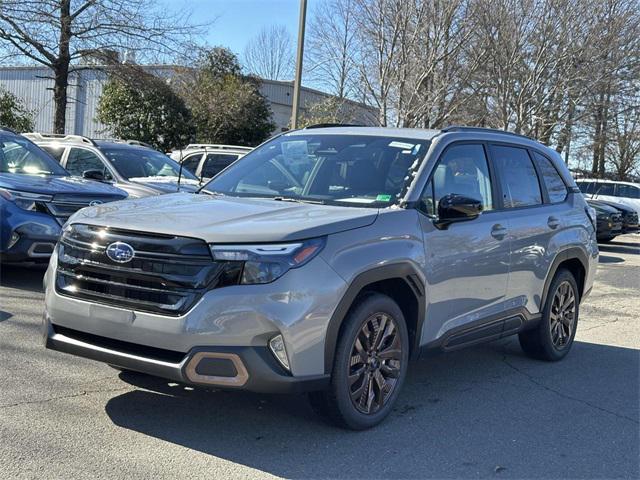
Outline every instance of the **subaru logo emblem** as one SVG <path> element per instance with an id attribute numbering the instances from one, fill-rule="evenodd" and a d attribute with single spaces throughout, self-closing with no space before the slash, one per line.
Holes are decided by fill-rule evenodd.
<path id="1" fill-rule="evenodd" d="M 129 244 L 122 242 L 114 242 L 106 247 L 106 254 L 108 258 L 115 262 L 120 263 L 126 263 L 132 260 L 135 254 L 135 250 Z"/>
<path id="2" fill-rule="evenodd" d="M 94 200 L 89 203 L 89 206 L 94 206 L 101 205 L 103 202 L 100 200 Z"/>

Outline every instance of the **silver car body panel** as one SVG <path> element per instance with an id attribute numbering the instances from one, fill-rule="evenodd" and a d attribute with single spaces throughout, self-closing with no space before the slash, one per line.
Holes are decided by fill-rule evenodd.
<path id="1" fill-rule="evenodd" d="M 578 257 L 585 267 L 584 292 L 591 290 L 598 257 L 595 230 L 585 211 L 586 203 L 580 193 L 569 193 L 565 202 L 521 209 L 499 210 L 484 213 L 472 221 L 455 223 L 442 230 L 415 208 L 390 207 L 383 209 L 344 207 L 214 195 L 170 194 L 159 199 L 140 199 L 84 209 L 72 217 L 70 222 L 147 232 L 192 237 L 211 243 L 253 243 L 282 242 L 326 236 L 326 245 L 318 257 L 269 284 L 228 286 L 207 292 L 184 316 L 172 317 L 102 305 L 59 295 L 53 288 L 57 259 L 54 254 L 46 275 L 46 316 L 55 324 L 108 338 L 181 352 L 201 346 L 265 346 L 269 338 L 282 333 L 294 376 L 326 375 L 325 360 L 328 329 L 340 303 L 355 279 L 372 270 L 395 264 L 407 265 L 424 287 L 424 316 L 419 321 L 418 343 L 423 346 L 439 342 L 448 333 L 512 311 L 522 311 L 526 316 L 540 314 L 545 289 L 560 259 Z M 554 160 L 567 185 L 576 187 L 557 154 L 536 142 L 497 133 L 438 132 L 406 129 L 316 128 L 312 133 L 376 135 L 431 139 L 429 150 L 401 204 L 411 207 L 421 193 L 444 148 L 456 141 L 499 141 L 535 148 Z M 502 239 L 493 238 L 490 229 L 500 222 L 508 231 Z M 561 218 L 559 226 L 549 228 L 549 217 Z"/>

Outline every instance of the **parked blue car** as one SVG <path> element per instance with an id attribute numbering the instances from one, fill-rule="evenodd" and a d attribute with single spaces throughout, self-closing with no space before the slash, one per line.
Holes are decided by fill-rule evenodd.
<path id="1" fill-rule="evenodd" d="M 69 216 L 81 208 L 127 198 L 126 192 L 110 185 L 73 177 L 50 156 L 26 138 L 0 126 L 0 262 L 25 264 L 46 263 L 51 255 L 60 234 L 62 226 Z"/>

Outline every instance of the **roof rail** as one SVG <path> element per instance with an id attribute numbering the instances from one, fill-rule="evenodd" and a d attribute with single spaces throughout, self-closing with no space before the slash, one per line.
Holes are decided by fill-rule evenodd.
<path id="1" fill-rule="evenodd" d="M 491 128 L 479 127 L 459 126 L 456 125 L 442 128 L 440 131 L 446 133 L 451 132 L 477 132 L 505 134 L 536 141 L 538 141 L 533 138 L 525 135 L 498 129 Z"/>
<path id="2" fill-rule="evenodd" d="M 154 147 L 148 143 L 137 140 L 131 139 L 108 138 L 103 138 L 105 139 L 97 139 L 100 140 L 100 141 L 131 145 L 142 146 L 153 149 Z"/>
<path id="3" fill-rule="evenodd" d="M 215 148 L 223 150 L 237 150 L 250 151 L 254 149 L 252 147 L 232 145 L 216 144 L 190 144 L 185 147 L 185 150 L 189 149 L 210 148 Z"/>
<path id="4" fill-rule="evenodd" d="M 59 142 L 74 143 L 85 143 L 94 146 L 98 145 L 91 139 L 87 137 L 79 135 L 74 135 L 40 133 L 36 132 L 22 134 L 29 139 L 36 142 L 39 141 L 44 141 L 54 139 Z"/>
<path id="5" fill-rule="evenodd" d="M 303 129 L 329 128 L 334 127 L 362 127 L 365 125 L 357 124 L 352 124 L 330 123 L 318 123 L 320 124 L 315 124 L 303 127 Z"/>

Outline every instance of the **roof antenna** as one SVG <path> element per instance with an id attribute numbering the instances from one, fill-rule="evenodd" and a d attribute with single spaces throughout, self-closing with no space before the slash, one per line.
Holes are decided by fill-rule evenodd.
<path id="1" fill-rule="evenodd" d="M 182 173 L 183 165 L 183 150 L 181 147 L 180 151 L 179 164 L 180 162 L 179 173 L 177 183 L 177 192 L 181 191 L 180 190 L 180 185 Z"/>

